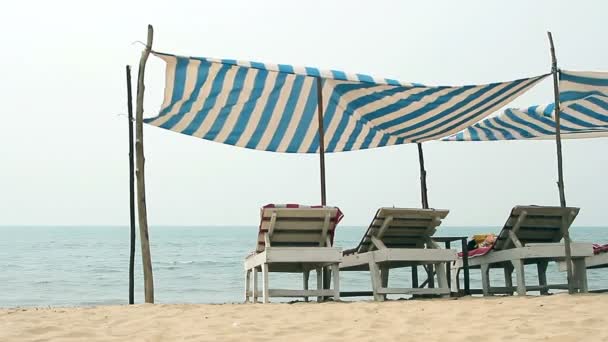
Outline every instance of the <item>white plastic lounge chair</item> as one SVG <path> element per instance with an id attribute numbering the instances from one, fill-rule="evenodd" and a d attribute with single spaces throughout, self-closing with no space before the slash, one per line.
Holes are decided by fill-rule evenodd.
<path id="1" fill-rule="evenodd" d="M 263 287 L 262 297 L 264 303 L 268 303 L 270 297 L 303 297 L 308 302 L 308 296 L 326 297 L 330 296 L 339 301 L 339 270 L 338 265 L 342 258 L 342 250 L 332 246 L 336 226 L 343 216 L 339 209 L 334 207 L 309 207 L 297 205 L 267 205 L 261 209 L 261 220 L 255 252 L 246 257 L 244 264 L 246 273 L 246 288 L 245 292 L 246 302 L 252 296 L 254 304 L 259 296 L 257 274 L 262 271 Z M 279 272 L 302 273 L 304 280 L 302 290 L 269 289 L 268 272 Z M 333 274 L 333 289 L 323 289 L 321 280 L 322 269 L 329 266 Z M 317 290 L 308 290 L 308 280 L 311 269 L 317 271 Z M 251 275 L 253 275 L 253 284 L 251 284 Z"/>
<path id="2" fill-rule="evenodd" d="M 524 206 L 516 206 L 512 210 L 493 247 L 484 249 L 481 254 L 476 249 L 469 253 L 468 263 L 470 268 L 477 268 L 481 269 L 482 285 L 482 292 L 485 296 L 496 293 L 513 294 L 512 275 L 514 269 L 517 277 L 517 295 L 525 295 L 527 291 L 538 291 L 542 294 L 547 294 L 549 289 L 568 289 L 567 284 L 547 284 L 546 271 L 549 262 L 564 260 L 565 256 L 564 244 L 560 243 L 565 231 L 569 229 L 580 209 L 570 207 Z M 584 258 L 592 254 L 592 245 L 588 243 L 571 243 L 571 255 L 575 271 L 574 276 L 575 288 L 582 292 L 587 292 L 587 283 Z M 539 286 L 525 286 L 524 268 L 525 264 L 537 264 Z M 505 276 L 505 287 L 490 287 L 489 268 L 502 268 Z M 457 292 L 459 284 L 458 273 L 462 266 L 462 259 L 458 259 L 452 268 L 452 291 Z"/>
<path id="3" fill-rule="evenodd" d="M 430 238 L 447 215 L 449 210 L 389 208 L 380 208 L 376 214 L 360 243 L 356 248 L 344 252 L 343 260 L 340 266 L 340 271 L 370 271 L 374 300 L 383 301 L 387 294 L 427 294 L 450 295 L 446 274 L 446 266 L 456 259 L 456 251 L 442 249 Z M 388 288 L 389 270 L 392 268 L 409 267 L 419 265 L 435 265 L 439 288 Z"/>

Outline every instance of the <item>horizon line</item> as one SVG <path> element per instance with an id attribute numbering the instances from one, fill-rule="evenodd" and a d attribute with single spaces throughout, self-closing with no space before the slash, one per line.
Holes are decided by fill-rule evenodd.
<path id="1" fill-rule="evenodd" d="M 69 228 L 75 228 L 80 227 L 84 228 L 111 227 L 122 227 L 129 228 L 129 224 L 0 224 L 0 228 L 19 227 L 29 227 L 52 228 L 62 227 Z M 184 228 L 210 228 L 217 227 L 230 228 L 253 227 L 257 227 L 259 224 L 176 224 L 158 224 L 154 225 L 149 225 L 149 227 L 160 227 L 167 228 L 165 227 Z M 437 228 L 476 228 L 501 227 L 504 225 L 478 224 L 474 225 L 466 224 L 461 225 L 442 225 Z M 608 225 L 592 224 L 588 225 L 573 225 L 573 227 L 600 228 L 606 228 Z M 358 224 L 340 225 L 340 227 L 349 228 L 355 228 L 368 227 L 369 223 L 357 225 Z"/>

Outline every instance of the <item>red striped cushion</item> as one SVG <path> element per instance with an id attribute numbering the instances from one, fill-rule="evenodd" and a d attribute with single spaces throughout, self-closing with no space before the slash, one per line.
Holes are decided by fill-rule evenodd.
<path id="1" fill-rule="evenodd" d="M 598 254 L 606 252 L 608 252 L 608 244 L 601 245 L 599 244 L 593 244 L 593 248 L 594 254 Z"/>
<path id="2" fill-rule="evenodd" d="M 467 252 L 468 257 L 482 256 L 487 254 L 492 248 L 492 246 L 487 246 L 489 247 L 482 247 L 470 250 Z M 457 256 L 461 257 L 463 256 L 463 252 L 459 252 Z"/>

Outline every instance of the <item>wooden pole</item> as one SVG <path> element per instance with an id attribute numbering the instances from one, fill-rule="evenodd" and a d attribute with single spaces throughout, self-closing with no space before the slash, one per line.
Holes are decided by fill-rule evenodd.
<path id="1" fill-rule="evenodd" d="M 325 157 L 324 134 L 323 111 L 322 82 L 323 83 L 321 78 L 317 76 L 317 87 L 318 107 L 317 105 L 318 113 L 318 123 L 319 127 L 318 131 L 319 137 L 320 165 L 321 191 L 321 203 L 324 207 L 326 204 L 326 192 L 325 169 Z M 331 284 L 331 272 L 329 267 L 324 267 L 322 274 L 322 283 L 324 289 L 329 289 Z M 329 297 L 323 297 L 323 300 L 327 300 Z"/>
<path id="2" fill-rule="evenodd" d="M 152 47 L 153 35 L 153 27 L 148 24 L 148 30 L 146 47 L 142 53 L 139 66 L 136 106 L 136 164 L 138 203 L 138 213 L 140 238 L 142 253 L 142 260 L 144 279 L 145 303 L 154 303 L 154 295 L 153 276 L 149 240 L 145 192 L 145 183 L 144 166 L 145 162 L 143 144 L 143 111 L 144 89 L 145 91 L 144 80 L 145 66 Z"/>
<path id="3" fill-rule="evenodd" d="M 428 199 L 427 187 L 426 180 L 426 172 L 424 164 L 424 157 L 423 153 L 422 144 L 417 142 L 419 160 L 420 170 L 421 197 L 422 204 L 422 208 L 427 209 L 429 208 Z"/>
<path id="4" fill-rule="evenodd" d="M 317 77 L 317 85 L 318 107 L 317 105 L 318 113 L 319 137 L 320 159 L 320 166 L 321 188 L 321 203 L 324 207 L 326 204 L 326 193 L 325 170 L 325 157 L 324 134 L 323 111 L 322 84 L 322 79 L 319 77 Z"/>
<path id="5" fill-rule="evenodd" d="M 554 88 L 555 119 L 556 127 L 556 143 L 557 151 L 558 173 L 558 182 L 557 182 L 560 200 L 560 206 L 565 209 L 566 203 L 563 178 L 562 148 L 561 143 L 560 111 L 559 90 L 558 71 L 554 45 L 551 32 L 547 32 L 549 40 L 552 59 L 552 69 Z M 575 292 L 574 288 L 572 264 L 571 261 L 571 250 L 570 239 L 568 229 L 565 229 L 568 219 L 564 217 L 562 221 L 564 235 L 565 251 L 565 259 L 567 267 L 568 289 L 570 294 Z"/>
<path id="6" fill-rule="evenodd" d="M 131 68 L 127 64 L 126 68 L 128 111 L 128 119 L 129 155 L 129 187 L 130 199 L 129 197 L 130 205 L 130 248 L 129 271 L 129 304 L 134 304 L 134 268 L 136 229 L 135 226 L 135 183 L 134 176 L 135 174 L 134 169 L 133 138 L 133 116 L 132 95 L 131 72 Z"/>

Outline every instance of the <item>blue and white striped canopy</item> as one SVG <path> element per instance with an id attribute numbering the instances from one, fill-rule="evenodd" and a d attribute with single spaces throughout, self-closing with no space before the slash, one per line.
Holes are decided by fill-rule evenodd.
<path id="1" fill-rule="evenodd" d="M 154 55 L 166 61 L 166 78 L 164 102 L 158 116 L 144 120 L 148 124 L 209 140 L 252 149 L 292 153 L 318 153 L 319 146 L 317 106 L 318 80 L 321 85 L 325 149 L 327 153 L 354 150 L 439 139 L 459 131 L 483 119 L 532 87 L 546 75 L 499 83 L 455 87 L 441 86 L 432 87 L 357 74 L 349 74 L 339 71 L 326 71 L 308 67 L 299 68 L 288 65 L 205 58 L 183 57 L 155 52 Z"/>
<path id="2" fill-rule="evenodd" d="M 604 137 L 608 137 L 608 72 L 581 72 L 561 71 L 559 83 L 560 93 L 560 119 L 561 137 L 565 139 Z M 535 106 L 524 109 L 508 109 L 498 116 L 488 118 L 458 133 L 442 139 L 446 141 L 482 141 L 505 140 L 534 139 L 554 139 L 556 126 L 554 118 L 554 104 L 543 106 Z"/>

